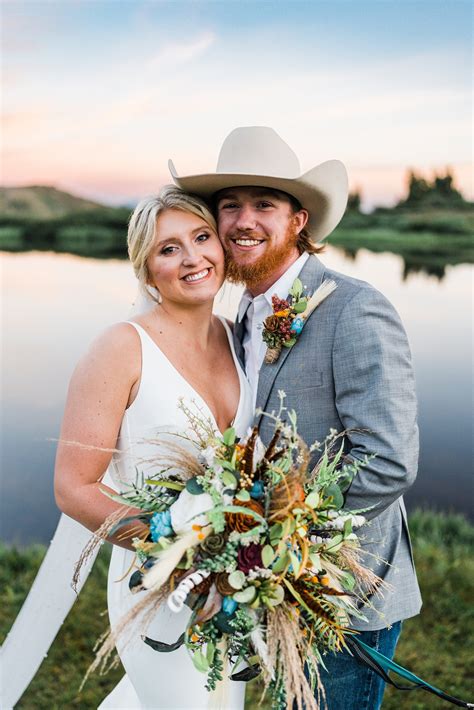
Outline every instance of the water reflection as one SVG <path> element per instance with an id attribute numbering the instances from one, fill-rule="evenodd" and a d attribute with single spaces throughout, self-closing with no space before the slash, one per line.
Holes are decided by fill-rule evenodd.
<path id="1" fill-rule="evenodd" d="M 395 255 L 403 262 L 402 280 L 406 281 L 410 275 L 420 273 L 436 277 L 440 282 L 444 279 L 450 266 L 464 263 L 463 260 L 458 260 L 455 253 L 449 256 L 441 255 L 434 253 L 430 254 L 422 253 L 423 254 L 400 255 L 402 256 Z M 360 253 L 365 250 L 361 248 L 337 247 L 349 261 L 355 261 Z"/>
<path id="2" fill-rule="evenodd" d="M 1 539 L 23 542 L 48 540 L 59 516 L 51 494 L 55 444 L 48 439 L 57 438 L 68 381 L 75 364 L 93 338 L 110 323 L 126 319 L 136 296 L 136 283 L 129 263 L 121 260 L 100 260 L 46 253 L 2 254 L 3 278 L 2 320 L 4 329 L 2 390 L 4 433 L 2 452 Z M 370 282 L 393 302 L 405 323 L 413 351 L 420 405 L 421 455 L 419 477 L 408 497 L 408 504 L 428 503 L 434 506 L 471 512 L 470 443 L 469 425 L 471 413 L 470 385 L 471 369 L 468 299 L 471 289 L 472 267 L 465 265 L 447 267 L 443 281 L 422 272 L 406 272 L 403 258 L 390 254 L 376 254 L 361 249 L 350 259 L 340 250 L 328 248 L 322 259 L 329 267 Z M 216 301 L 216 311 L 233 318 L 241 290 L 227 285 Z"/>

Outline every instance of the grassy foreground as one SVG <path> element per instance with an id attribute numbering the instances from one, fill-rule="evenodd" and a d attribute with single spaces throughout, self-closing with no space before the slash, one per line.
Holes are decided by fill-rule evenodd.
<path id="1" fill-rule="evenodd" d="M 418 511 L 411 515 L 410 521 L 418 574 L 424 601 L 423 611 L 419 617 L 406 621 L 395 659 L 426 680 L 463 699 L 470 700 L 472 684 L 472 659 L 468 646 L 468 639 L 474 629 L 472 604 L 474 581 L 474 526 L 460 515 Z M 108 553 L 106 549 L 101 554 L 83 590 L 34 680 L 16 707 L 25 710 L 52 710 L 67 708 L 94 710 L 122 675 L 123 670 L 117 669 L 104 676 L 96 675 L 89 680 L 81 694 L 77 692 L 81 679 L 93 657 L 92 650 L 94 642 L 107 625 L 106 609 L 106 582 Z M 4 639 L 25 597 L 43 557 L 46 548 L 39 546 L 19 550 L 0 546 L 0 640 Z M 449 706 L 420 690 L 409 694 L 389 688 L 385 696 L 384 710 L 425 710 Z M 248 689 L 247 710 L 256 707 L 259 695 L 255 681 Z"/>

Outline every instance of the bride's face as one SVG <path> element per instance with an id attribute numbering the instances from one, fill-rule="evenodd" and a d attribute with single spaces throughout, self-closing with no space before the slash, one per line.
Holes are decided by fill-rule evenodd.
<path id="1" fill-rule="evenodd" d="M 168 209 L 159 216 L 156 223 L 156 236 L 154 245 L 147 261 L 149 285 L 157 287 L 163 300 L 167 300 L 183 304 L 188 303 L 194 305 L 212 300 L 224 281 L 225 273 L 223 248 L 217 235 L 204 220 L 193 214 L 175 209 Z"/>

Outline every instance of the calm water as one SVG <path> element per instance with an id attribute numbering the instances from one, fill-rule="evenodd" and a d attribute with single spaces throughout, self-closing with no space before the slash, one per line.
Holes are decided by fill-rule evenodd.
<path id="1" fill-rule="evenodd" d="M 2 416 L 3 424 L 0 539 L 22 543 L 48 541 L 53 533 L 59 514 L 53 499 L 52 486 L 55 443 L 47 440 L 57 438 L 69 378 L 75 363 L 93 337 L 110 323 L 127 318 L 136 293 L 135 281 L 129 263 L 112 260 L 103 261 L 48 253 L 2 254 L 3 285 L 2 294 L 3 348 Z M 417 379 L 421 441 L 420 472 L 416 483 L 407 496 L 408 507 L 426 503 L 432 507 L 462 511 L 472 516 L 471 435 L 471 394 L 470 304 L 473 267 L 465 265 L 449 268 L 442 282 L 421 273 L 411 275 L 403 282 L 403 261 L 395 255 L 360 251 L 355 260 L 348 260 L 339 250 L 329 249 L 322 259 L 330 267 L 371 282 L 393 302 L 404 321 L 412 347 Z M 217 311 L 231 317 L 235 314 L 239 293 L 237 289 L 228 287 L 215 305 Z"/>

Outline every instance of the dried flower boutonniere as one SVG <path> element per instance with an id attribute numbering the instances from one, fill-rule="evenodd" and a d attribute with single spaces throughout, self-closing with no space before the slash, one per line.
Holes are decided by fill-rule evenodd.
<path id="1" fill-rule="evenodd" d="M 271 364 L 277 361 L 283 347 L 289 348 L 293 347 L 302 331 L 306 320 L 316 307 L 328 296 L 334 291 L 337 285 L 333 280 L 325 280 L 318 288 L 311 297 L 303 295 L 303 284 L 298 277 L 294 282 L 287 299 L 279 299 L 275 294 L 272 298 L 273 313 L 264 320 L 262 337 L 267 346 L 264 363 Z"/>

